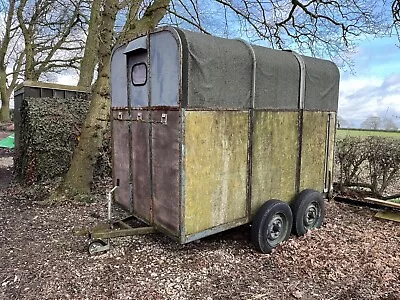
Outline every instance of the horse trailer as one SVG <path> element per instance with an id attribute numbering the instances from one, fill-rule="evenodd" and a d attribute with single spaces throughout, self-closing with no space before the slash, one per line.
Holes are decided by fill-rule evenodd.
<path id="1" fill-rule="evenodd" d="M 252 223 L 252 239 L 257 249 L 267 253 L 287 238 L 292 231 L 300 235 L 310 229 L 321 225 L 324 215 L 324 201 L 332 192 L 333 155 L 338 101 L 339 71 L 335 64 L 329 61 L 300 55 L 291 51 L 282 51 L 249 44 L 245 41 L 221 38 L 171 27 L 163 27 L 115 48 L 112 54 L 111 70 L 113 182 L 118 186 L 114 193 L 114 201 L 127 210 L 136 218 L 183 244 L 247 223 Z"/>

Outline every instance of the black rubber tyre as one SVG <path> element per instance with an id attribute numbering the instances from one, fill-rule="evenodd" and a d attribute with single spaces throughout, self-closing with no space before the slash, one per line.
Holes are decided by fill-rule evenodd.
<path id="1" fill-rule="evenodd" d="M 293 221 L 291 209 L 287 204 L 280 200 L 272 199 L 263 204 L 258 211 L 252 223 L 251 233 L 252 241 L 256 248 L 263 253 L 269 253 L 280 243 L 288 239 L 291 232 L 292 224 Z"/>
<path id="2" fill-rule="evenodd" d="M 315 228 L 319 228 L 322 224 L 325 214 L 325 204 L 324 199 L 321 193 L 315 190 L 311 189 L 306 189 L 301 192 L 293 202 L 291 205 L 293 216 L 293 225 L 292 232 L 298 236 L 302 236 L 310 230 Z"/>

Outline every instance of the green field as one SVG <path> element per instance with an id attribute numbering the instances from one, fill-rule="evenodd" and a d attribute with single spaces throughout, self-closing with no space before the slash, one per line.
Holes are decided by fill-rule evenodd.
<path id="1" fill-rule="evenodd" d="M 400 140 L 400 131 L 390 131 L 374 130 L 354 129 L 338 129 L 337 132 L 337 137 L 339 138 L 343 138 L 347 136 L 367 137 L 368 136 L 379 136 L 386 137 L 399 138 Z"/>

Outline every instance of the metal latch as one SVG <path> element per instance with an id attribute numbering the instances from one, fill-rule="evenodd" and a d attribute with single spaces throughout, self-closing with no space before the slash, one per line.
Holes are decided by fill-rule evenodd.
<path id="1" fill-rule="evenodd" d="M 118 118 L 118 120 L 122 120 L 123 118 L 123 113 L 122 112 L 118 112 L 117 120 Z"/>
<path id="2" fill-rule="evenodd" d="M 166 125 L 167 123 L 167 114 L 165 113 L 164 112 L 161 116 L 161 124 L 162 124 Z"/>
<path id="3" fill-rule="evenodd" d="M 142 121 L 143 120 L 143 116 L 141 112 L 140 111 L 137 115 L 136 121 L 137 120 L 138 121 Z"/>

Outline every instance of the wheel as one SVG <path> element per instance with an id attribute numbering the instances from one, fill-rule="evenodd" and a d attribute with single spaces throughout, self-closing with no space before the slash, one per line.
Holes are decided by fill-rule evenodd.
<path id="1" fill-rule="evenodd" d="M 251 232 L 252 241 L 256 248 L 263 253 L 269 253 L 280 243 L 288 239 L 292 226 L 292 213 L 290 207 L 285 203 L 279 200 L 273 199 L 264 203 L 258 211 L 253 221 Z"/>
<path id="2" fill-rule="evenodd" d="M 305 234 L 309 230 L 315 228 L 319 228 L 322 224 L 325 214 L 325 205 L 323 197 L 321 193 L 315 190 L 310 189 L 306 189 L 301 192 L 294 201 L 291 206 L 292 211 L 293 215 L 293 226 L 292 230 L 296 235 L 301 236 Z"/>
<path id="3" fill-rule="evenodd" d="M 103 247 L 107 245 L 107 243 L 102 240 L 98 239 L 97 239 L 90 242 L 88 247 L 88 251 L 90 255 L 93 255 L 100 252 L 107 251 L 105 250 L 99 250 Z"/>

